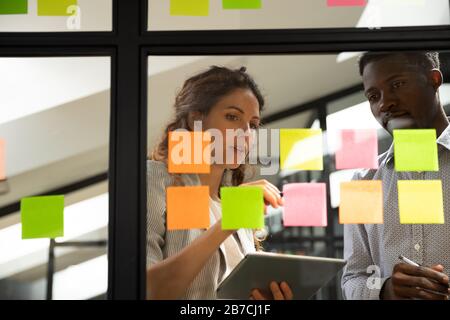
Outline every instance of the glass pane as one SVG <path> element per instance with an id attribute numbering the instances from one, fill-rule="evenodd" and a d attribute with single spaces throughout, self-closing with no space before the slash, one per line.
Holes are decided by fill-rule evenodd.
<path id="1" fill-rule="evenodd" d="M 157 0 L 148 0 L 148 31 L 171 30 L 212 30 L 235 29 L 264 29 L 339 28 L 346 27 L 369 28 L 392 27 L 448 25 L 450 21 L 449 1 L 445 0 L 435 0 L 431 1 L 419 0 L 368 0 L 366 5 L 358 6 L 351 6 L 335 5 L 346 1 L 308 0 L 271 0 L 249 1 L 255 3 L 260 3 L 257 9 L 253 8 L 249 9 L 230 9 L 226 4 L 229 0 L 206 0 L 194 1 L 198 5 L 189 7 L 180 0 L 163 1 Z M 236 3 L 245 3 L 245 1 L 232 1 Z"/>
<path id="2" fill-rule="evenodd" d="M 112 0 L 62 0 L 58 1 L 50 0 L 3 0 L 0 4 L 0 32 L 49 32 L 112 31 Z"/>
<path id="3" fill-rule="evenodd" d="M 217 285 L 237 266 L 228 262 L 234 260 L 237 264 L 248 251 L 244 248 L 246 243 L 257 248 L 254 238 L 245 238 L 239 232 L 244 229 L 253 229 L 255 236 L 267 235 L 261 242 L 264 251 L 273 253 L 342 258 L 344 253 L 343 244 L 344 225 L 340 223 L 340 182 L 348 182 L 361 167 L 345 170 L 337 169 L 337 147 L 332 145 L 341 130 L 374 129 L 375 134 L 373 139 L 378 149 L 371 148 L 357 149 L 362 155 L 370 152 L 375 160 L 392 145 L 392 137 L 377 121 L 366 98 L 358 66 L 358 52 L 319 55 L 183 56 L 149 56 L 148 61 L 148 181 L 147 272 L 148 298 L 189 299 L 216 298 Z M 233 244 L 223 242 L 208 258 L 211 264 L 203 265 L 202 276 L 178 292 L 165 292 L 166 280 L 163 285 L 158 281 L 162 278 L 175 280 L 187 274 L 167 273 L 170 265 L 181 261 L 185 264 L 197 261 L 201 251 L 197 250 L 191 259 L 182 254 L 193 248 L 192 243 L 195 239 L 206 242 L 213 232 L 224 232 L 223 221 L 234 212 L 241 214 L 236 220 L 241 223 L 248 212 L 241 209 L 251 198 L 238 201 L 231 211 L 225 204 L 230 202 L 217 187 L 240 186 L 242 182 L 267 180 L 280 190 L 301 182 L 306 189 L 317 183 L 325 184 L 326 195 L 316 193 L 294 207 L 267 205 L 263 230 L 258 227 L 234 227 L 238 230 L 233 236 L 221 234 L 226 241 L 232 237 L 239 247 L 230 250 Z M 249 153 L 245 163 L 254 168 L 254 172 L 247 167 L 242 180 L 230 177 L 240 169 L 235 163 L 218 163 L 215 157 L 218 148 L 228 147 L 228 139 L 223 133 L 225 129 L 250 128 L 261 103 L 256 89 L 238 86 L 242 66 L 247 67 L 245 72 L 253 77 L 265 100 L 261 126 L 255 132 L 258 147 L 257 162 L 252 162 L 250 151 L 254 145 L 247 141 L 243 148 Z M 180 128 L 192 131 L 216 129 L 223 134 L 220 141 L 214 132 L 214 142 L 223 141 L 213 145 L 212 162 L 210 173 L 194 171 L 172 171 L 180 154 L 195 152 L 195 137 L 185 145 L 183 139 L 171 139 L 167 132 L 175 133 Z M 312 155 L 311 150 L 322 144 L 323 169 L 281 168 L 283 141 L 281 130 L 322 130 L 322 137 L 312 143 L 294 143 L 292 149 L 299 148 L 293 160 Z M 342 299 L 341 272 L 311 299 Z M 394 203 L 397 195 L 385 189 L 384 197 L 392 196 L 390 212 L 384 212 L 385 220 L 384 228 L 397 228 L 399 213 Z M 450 85 L 445 82 L 439 88 L 439 100 L 446 113 L 450 114 Z M 430 64 L 429 71 L 439 79 L 433 60 L 423 60 L 420 64 L 406 63 L 408 74 L 414 64 L 419 72 Z M 440 52 L 440 68 L 444 79 L 449 79 L 449 52 Z M 323 215 L 325 211 L 328 226 L 310 222 L 311 215 Z M 283 193 L 284 200 L 305 199 L 306 195 L 299 190 L 294 196 Z M 206 224 L 195 223 L 200 208 L 205 208 Z M 207 187 L 206 194 L 190 194 L 192 186 Z M 421 173 L 412 176 L 426 181 L 438 176 Z M 444 242 L 447 236 L 428 225 L 430 233 L 441 235 Z M 395 62 L 411 62 L 404 56 L 395 56 Z M 441 254 L 434 258 L 450 264 L 447 256 Z M 279 132 L 280 136 L 262 135 L 263 131 Z M 268 164 L 276 169 L 270 173 L 262 173 Z M 430 95 L 425 91 L 428 98 L 436 95 L 429 84 Z M 317 209 L 310 209 L 309 203 L 320 204 Z M 386 268 L 382 273 L 389 275 L 393 269 Z M 260 147 L 262 142 L 267 142 L 266 149 Z M 239 148 L 234 147 L 232 152 L 239 153 Z M 446 206 L 445 214 L 448 219 L 449 210 Z M 195 120 L 202 126 L 195 128 Z M 292 216 L 300 219 L 292 223 Z M 166 264 L 159 264 L 170 257 Z M 431 56 L 420 56 L 427 59 Z"/>
<path id="4" fill-rule="evenodd" d="M 5 164 L 5 179 L 0 179 L 0 299 L 81 299 L 104 298 L 107 289 L 108 191 L 109 124 L 110 114 L 110 57 L 63 57 L 57 58 L 0 58 L 0 67 L 3 71 L 0 81 L 3 91 L 1 104 L 8 107 L 0 109 L 0 139 L 5 143 L 0 155 Z M 46 228 L 57 221 L 62 221 L 57 234 Z M 54 196 L 64 196 L 62 206 L 58 207 Z M 44 199 L 49 199 L 50 203 L 43 203 Z"/>

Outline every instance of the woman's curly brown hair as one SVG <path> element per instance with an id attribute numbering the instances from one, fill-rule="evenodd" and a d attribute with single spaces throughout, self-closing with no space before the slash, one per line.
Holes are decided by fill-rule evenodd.
<path id="1" fill-rule="evenodd" d="M 172 121 L 168 124 L 160 141 L 152 151 L 149 158 L 152 160 L 161 161 L 167 164 L 168 154 L 168 145 L 169 133 L 177 129 L 184 129 L 194 131 L 189 126 L 189 115 L 193 112 L 198 112 L 205 116 L 207 116 L 212 108 L 220 99 L 238 89 L 243 89 L 250 90 L 258 100 L 260 112 L 263 110 L 265 102 L 260 90 L 252 77 L 246 71 L 245 67 L 233 70 L 225 67 L 211 66 L 209 69 L 192 77 L 185 81 L 183 86 L 177 95 L 174 102 L 175 115 Z M 222 178 L 221 186 L 226 185 L 237 186 L 243 183 L 249 171 L 249 166 L 246 164 L 241 164 L 238 168 L 231 170 L 227 170 Z M 174 182 L 175 185 L 182 185 L 181 175 L 173 174 Z M 261 249 L 260 240 L 254 236 L 257 249 Z"/>

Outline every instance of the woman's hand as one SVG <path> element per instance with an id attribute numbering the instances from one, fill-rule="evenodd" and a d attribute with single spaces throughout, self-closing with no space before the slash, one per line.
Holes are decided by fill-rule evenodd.
<path id="1" fill-rule="evenodd" d="M 264 179 L 262 180 L 254 181 L 242 184 L 239 186 L 256 186 L 261 187 L 264 193 L 264 200 L 266 205 L 270 205 L 275 208 L 279 208 L 278 207 L 283 205 L 284 201 L 282 197 L 281 196 L 281 191 L 274 185 L 268 181 Z"/>
<path id="2" fill-rule="evenodd" d="M 293 298 L 293 294 L 289 286 L 286 282 L 283 281 L 279 286 L 277 282 L 273 281 L 269 285 L 271 293 L 269 294 L 263 292 L 262 293 L 260 289 L 253 289 L 250 296 L 250 300 L 292 300 Z"/>

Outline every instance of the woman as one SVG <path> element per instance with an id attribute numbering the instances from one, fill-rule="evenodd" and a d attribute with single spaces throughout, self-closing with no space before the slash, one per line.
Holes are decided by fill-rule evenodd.
<path id="1" fill-rule="evenodd" d="M 258 186 L 263 189 L 265 202 L 275 207 L 284 204 L 279 192 L 275 185 L 263 180 L 243 184 L 246 166 L 238 161 L 243 154 L 248 157 L 251 136 L 260 124 L 260 113 L 264 105 L 264 99 L 254 81 L 246 72 L 245 68 L 236 70 L 216 66 L 187 80 L 175 99 L 175 120 L 168 125 L 161 141 L 152 153 L 151 158 L 148 162 L 148 216 L 147 249 L 147 295 L 149 299 L 215 299 L 217 285 L 239 262 L 247 253 L 256 251 L 260 244 L 252 230 L 244 229 L 236 230 L 222 230 L 221 225 L 220 188 L 228 178 L 232 186 L 247 185 Z M 195 121 L 201 121 L 203 130 L 216 129 L 222 131 L 224 158 L 230 147 L 236 161 L 226 164 L 212 163 L 210 174 L 199 174 L 179 175 L 169 174 L 167 170 L 168 146 L 168 133 L 181 128 L 193 131 Z M 210 214 L 213 225 L 207 230 L 198 229 L 170 231 L 165 228 L 165 196 L 166 188 L 173 185 L 182 185 L 187 186 L 202 185 L 209 186 L 210 194 Z M 271 282 L 268 286 L 270 290 L 255 289 L 249 292 L 249 299 L 292 299 L 292 293 L 287 283 Z M 226 141 L 226 129 L 245 130 L 245 146 L 236 147 L 235 141 Z"/>

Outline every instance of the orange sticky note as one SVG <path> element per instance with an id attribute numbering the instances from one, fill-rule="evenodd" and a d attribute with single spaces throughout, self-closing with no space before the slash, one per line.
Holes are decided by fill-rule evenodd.
<path id="1" fill-rule="evenodd" d="M 186 186 L 184 187 L 168 187 L 166 194 L 167 222 L 167 229 L 170 230 L 205 229 L 210 226 L 209 207 L 209 186 Z"/>
<path id="2" fill-rule="evenodd" d="M 211 153 L 211 136 L 208 132 L 194 131 L 196 132 L 186 131 L 175 131 L 169 132 L 168 151 L 168 169 L 169 173 L 183 173 L 187 174 L 192 173 L 210 173 Z"/>
<path id="3" fill-rule="evenodd" d="M 6 178 L 5 159 L 5 141 L 2 139 L 0 139 L 0 180 L 5 180 Z"/>
<path id="4" fill-rule="evenodd" d="M 378 180 L 361 180 L 357 181 L 345 182 L 341 183 L 341 201 L 339 209 L 339 224 L 383 224 L 383 203 L 382 182 Z"/>

